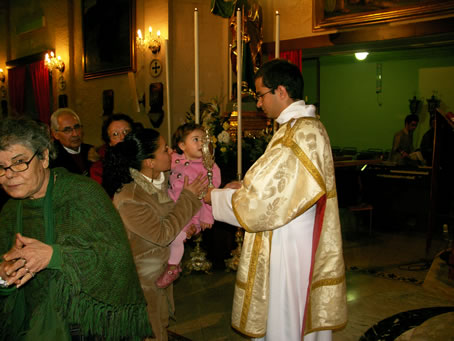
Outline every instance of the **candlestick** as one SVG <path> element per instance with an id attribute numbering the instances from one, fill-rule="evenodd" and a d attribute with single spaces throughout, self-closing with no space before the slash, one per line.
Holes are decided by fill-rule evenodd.
<path id="1" fill-rule="evenodd" d="M 198 12 L 197 8 L 195 8 L 194 15 L 194 34 L 195 56 L 195 123 L 198 124 L 200 123 L 200 111 L 199 90 L 199 44 L 198 40 L 199 36 L 198 29 Z"/>
<path id="2" fill-rule="evenodd" d="M 228 53 L 228 101 L 232 100 L 232 67 L 231 58 L 232 44 L 229 44 Z"/>
<path id="3" fill-rule="evenodd" d="M 276 11 L 276 30 L 275 35 L 276 33 L 275 40 L 275 57 L 276 59 L 280 57 L 280 20 L 280 16 L 278 11 Z"/>
<path id="4" fill-rule="evenodd" d="M 165 42 L 165 58 L 166 78 L 166 86 L 167 106 L 167 115 L 168 141 L 167 139 L 169 146 L 171 143 L 171 136 L 172 138 L 171 131 L 171 122 L 170 93 L 170 85 L 169 81 L 170 77 L 169 72 L 169 62 L 168 39 L 166 39 Z"/>
<path id="5" fill-rule="evenodd" d="M 241 11 L 238 7 L 237 12 L 237 121 L 238 125 L 237 134 L 237 177 L 240 181 L 242 177 L 242 19 Z"/>

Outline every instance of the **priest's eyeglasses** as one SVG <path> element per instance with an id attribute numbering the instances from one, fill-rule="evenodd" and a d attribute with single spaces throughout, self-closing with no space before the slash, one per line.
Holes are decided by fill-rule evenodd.
<path id="1" fill-rule="evenodd" d="M 37 154 L 38 152 L 37 150 L 30 159 L 29 161 L 18 160 L 10 166 L 6 167 L 1 167 L 0 165 L 0 177 L 4 176 L 5 175 L 7 170 L 9 169 L 13 172 L 17 173 L 18 172 L 22 172 L 26 171 L 29 167 L 29 165 Z"/>
<path id="2" fill-rule="evenodd" d="M 255 93 L 255 97 L 256 101 L 258 101 L 264 97 L 265 95 L 274 91 L 274 89 L 272 89 L 262 94 L 259 94 Z"/>

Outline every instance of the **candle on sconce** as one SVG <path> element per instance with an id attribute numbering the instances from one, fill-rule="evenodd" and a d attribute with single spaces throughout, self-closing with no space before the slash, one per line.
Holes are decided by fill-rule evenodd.
<path id="1" fill-rule="evenodd" d="M 237 129 L 237 176 L 238 180 L 242 180 L 242 96 L 241 98 L 242 92 L 241 90 L 242 86 L 242 14 L 240 9 L 238 7 L 237 12 L 237 124 L 238 122 Z"/>
<path id="2" fill-rule="evenodd" d="M 232 44 L 229 44 L 228 53 L 228 101 L 232 100 L 232 78 L 233 80 L 232 69 L 231 56 L 232 48 Z"/>
<path id="3" fill-rule="evenodd" d="M 166 81 L 166 86 L 167 108 L 167 122 L 168 144 L 172 143 L 170 142 L 172 137 L 171 128 L 171 122 L 170 93 L 170 86 L 169 81 L 170 77 L 169 72 L 169 62 L 168 39 L 166 39 L 165 42 L 165 59 Z"/>
<path id="4" fill-rule="evenodd" d="M 195 52 L 194 50 L 195 56 L 195 123 L 198 124 L 200 123 L 200 112 L 199 89 L 199 44 L 198 37 L 199 39 L 198 26 L 198 10 L 199 9 L 195 8 L 194 13 L 194 46 Z"/>
<path id="5" fill-rule="evenodd" d="M 275 45 L 275 57 L 276 59 L 280 57 L 280 15 L 278 11 L 276 11 L 276 20 Z"/>

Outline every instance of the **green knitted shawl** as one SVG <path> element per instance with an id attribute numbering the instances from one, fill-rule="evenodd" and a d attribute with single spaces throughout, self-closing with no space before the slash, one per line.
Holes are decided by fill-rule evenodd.
<path id="1" fill-rule="evenodd" d="M 127 337 L 144 337 L 152 334 L 147 316 L 145 300 L 139 282 L 126 234 L 121 219 L 108 197 L 100 186 L 89 178 L 70 173 L 60 167 L 51 172 L 49 184 L 45 198 L 39 199 L 9 200 L 0 213 L 0 256 L 11 248 L 16 232 L 22 231 L 24 236 L 37 239 L 53 246 L 53 255 L 49 266 L 40 272 L 25 285 L 7 296 L 0 296 L 0 339 L 11 337 L 30 339 L 45 336 L 46 340 L 60 340 L 68 330 L 68 324 L 78 324 L 84 335 L 100 335 L 109 340 L 113 340 Z"/>

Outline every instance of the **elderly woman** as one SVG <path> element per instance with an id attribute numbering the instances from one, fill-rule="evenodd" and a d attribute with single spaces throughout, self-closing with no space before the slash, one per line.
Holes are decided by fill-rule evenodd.
<path id="1" fill-rule="evenodd" d="M 33 121 L 8 119 L 0 121 L 0 184 L 11 199 L 4 206 L 0 215 L 0 254 L 2 258 L 0 265 L 0 325 L 0 340 L 30 339 L 37 340 L 70 340 L 70 333 L 85 336 L 100 336 L 109 340 L 136 336 L 143 337 L 151 333 L 146 313 L 146 303 L 141 290 L 127 238 L 120 218 L 108 197 L 98 184 L 88 178 L 70 173 L 63 168 L 49 169 L 49 161 L 52 151 L 48 127 Z"/>
<path id="2" fill-rule="evenodd" d="M 118 143 L 124 140 L 125 136 L 131 131 L 134 123 L 130 116 L 122 113 L 117 113 L 109 116 L 103 123 L 101 131 L 103 141 L 106 143 L 97 150 L 97 152 L 100 158 L 99 160 L 93 163 L 90 169 L 90 177 L 96 181 L 100 184 L 102 184 L 103 168 L 103 160 L 105 156 L 106 151 L 109 147 L 114 146 Z"/>
<path id="3" fill-rule="evenodd" d="M 201 207 L 201 203 L 197 196 L 202 194 L 206 186 L 206 179 L 199 176 L 189 185 L 187 178 L 180 196 L 175 203 L 169 196 L 167 187 L 168 176 L 163 173 L 170 169 L 171 163 L 171 149 L 166 144 L 163 137 L 156 131 L 152 129 L 140 129 L 132 132 L 126 136 L 125 140 L 114 147 L 106 154 L 106 164 L 104 179 L 110 195 L 115 194 L 113 201 L 119 211 L 128 235 L 140 280 L 148 305 L 148 316 L 157 340 L 167 340 L 167 331 L 169 316 L 169 311 L 173 311 L 173 289 L 172 285 L 164 289 L 158 288 L 155 283 L 157 279 L 166 267 L 170 252 L 169 245 Z M 194 226 L 189 233 L 194 233 Z"/>

